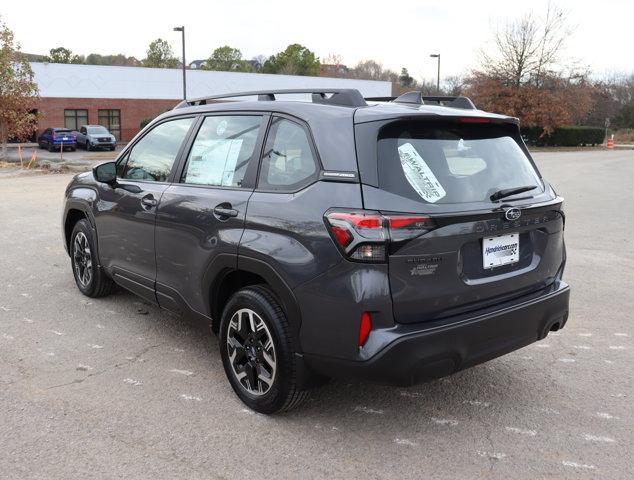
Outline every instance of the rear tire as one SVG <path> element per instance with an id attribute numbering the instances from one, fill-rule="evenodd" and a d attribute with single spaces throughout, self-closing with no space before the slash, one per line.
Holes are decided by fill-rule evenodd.
<path id="1" fill-rule="evenodd" d="M 72 271 L 78 288 L 84 295 L 94 298 L 108 295 L 116 289 L 116 284 L 106 275 L 98 264 L 98 260 L 97 251 L 93 236 L 92 229 L 87 219 L 82 219 L 77 222 L 74 227 L 71 235 L 69 247 Z"/>
<path id="2" fill-rule="evenodd" d="M 220 352 L 226 375 L 235 393 L 251 409 L 264 414 L 269 414 L 292 409 L 300 405 L 308 396 L 308 391 L 298 389 L 298 368 L 295 355 L 296 350 L 288 321 L 281 307 L 269 289 L 264 286 L 252 286 L 240 290 L 233 295 L 227 303 L 222 315 L 220 330 Z"/>
<path id="3" fill-rule="evenodd" d="M 87 140 L 85 144 L 86 151 L 91 151 L 91 146 L 89 141 Z"/>

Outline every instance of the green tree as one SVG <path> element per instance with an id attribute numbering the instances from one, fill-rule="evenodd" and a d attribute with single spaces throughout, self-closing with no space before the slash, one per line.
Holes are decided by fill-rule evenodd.
<path id="1" fill-rule="evenodd" d="M 92 54 L 87 55 L 84 63 L 88 65 L 96 65 L 119 66 L 142 66 L 142 62 L 141 62 L 134 57 L 127 57 L 123 54 L 107 55 L 103 55 L 95 53 L 90 53 Z"/>
<path id="2" fill-rule="evenodd" d="M 203 68 L 207 70 L 226 71 L 250 72 L 253 70 L 250 63 L 243 59 L 241 51 L 238 49 L 225 45 L 214 50 L 211 56 L 207 60 L 205 65 Z"/>
<path id="3" fill-rule="evenodd" d="M 160 38 L 150 43 L 146 53 L 146 57 L 143 61 L 143 65 L 146 67 L 161 68 L 177 68 L 180 64 L 179 59 L 175 57 L 171 47 L 168 42 Z"/>
<path id="4" fill-rule="evenodd" d="M 415 83 L 415 82 L 414 78 L 409 75 L 407 68 L 403 67 L 401 71 L 401 73 L 399 77 L 399 84 L 403 87 L 412 87 Z"/>
<path id="5" fill-rule="evenodd" d="M 262 73 L 272 73 L 294 75 L 301 75 L 318 76 L 320 72 L 320 62 L 313 52 L 307 48 L 299 44 L 291 44 L 284 50 L 271 57 L 263 64 Z"/>
<path id="6" fill-rule="evenodd" d="M 71 50 L 64 47 L 57 47 L 49 50 L 49 55 L 45 57 L 45 61 L 51 63 L 74 64 L 81 64 L 85 62 L 83 56 L 78 55 L 74 54 Z"/>
<path id="7" fill-rule="evenodd" d="M 7 141 L 11 137 L 22 137 L 27 136 L 35 130 L 37 117 L 33 112 L 38 100 L 38 87 L 34 81 L 32 69 L 25 56 L 19 52 L 21 46 L 15 43 L 13 33 L 0 18 L 0 154 L 0 158 L 6 158 Z"/>

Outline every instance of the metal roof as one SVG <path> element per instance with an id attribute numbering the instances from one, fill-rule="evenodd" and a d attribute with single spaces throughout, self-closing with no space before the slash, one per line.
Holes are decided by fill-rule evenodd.
<path id="1" fill-rule="evenodd" d="M 31 62 L 41 97 L 74 98 L 166 99 L 182 100 L 182 69 L 170 69 L 43 63 Z M 194 70 L 187 70 L 187 95 L 192 98 L 242 91 L 269 89 L 295 89 L 324 88 L 357 89 L 365 96 L 387 96 L 391 94 L 391 82 L 351 79 L 247 73 Z"/>

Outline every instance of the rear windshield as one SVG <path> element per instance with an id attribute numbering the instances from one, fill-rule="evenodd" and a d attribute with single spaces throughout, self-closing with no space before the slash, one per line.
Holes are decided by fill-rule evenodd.
<path id="1" fill-rule="evenodd" d="M 56 129 L 55 128 L 54 133 L 58 133 L 63 134 L 71 133 L 71 130 L 67 129 Z"/>
<path id="2" fill-rule="evenodd" d="M 442 204 L 476 202 L 490 202 L 490 195 L 502 189 L 529 186 L 537 186 L 535 190 L 521 195 L 533 195 L 542 190 L 542 183 L 530 160 L 518 144 L 516 127 L 504 125 L 477 124 L 406 122 L 397 122 L 384 127 L 380 132 L 378 142 L 379 183 L 382 189 L 420 202 Z"/>

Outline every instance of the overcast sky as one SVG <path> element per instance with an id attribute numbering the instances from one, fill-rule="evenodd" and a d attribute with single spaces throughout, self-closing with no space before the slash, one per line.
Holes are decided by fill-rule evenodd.
<path id="1" fill-rule="evenodd" d="M 310 2 L 295 0 L 167 1 L 125 0 L 109 0 L 94 2 L 66 1 L 62 2 L 34 0 L 29 1 L 3 0 L 0 15 L 15 33 L 25 52 L 44 54 L 52 47 L 63 46 L 85 55 L 92 52 L 104 54 L 122 53 L 142 59 L 150 41 L 160 37 L 168 40 L 180 56 L 180 34 L 172 31 L 173 26 L 185 24 L 187 33 L 187 61 L 207 58 L 215 48 L 226 44 L 239 48 L 247 59 L 263 54 L 267 57 L 293 43 L 301 43 L 323 58 L 333 53 L 341 55 L 345 64 L 352 66 L 360 60 L 372 58 L 395 70 L 405 66 L 416 79 L 434 79 L 436 74 L 436 60 L 428 57 L 430 53 L 441 53 L 441 76 L 458 74 L 478 65 L 478 48 L 487 44 L 495 27 L 532 9 L 537 16 L 545 11 L 546 1 L 478 0 L 427 1 L 321 0 Z M 632 49 L 632 23 L 634 19 L 634 0 L 606 0 L 599 2 L 560 0 L 554 3 L 567 11 L 575 32 L 569 43 L 568 54 L 589 66 L 595 74 L 617 71 L 634 72 L 634 53 Z"/>

